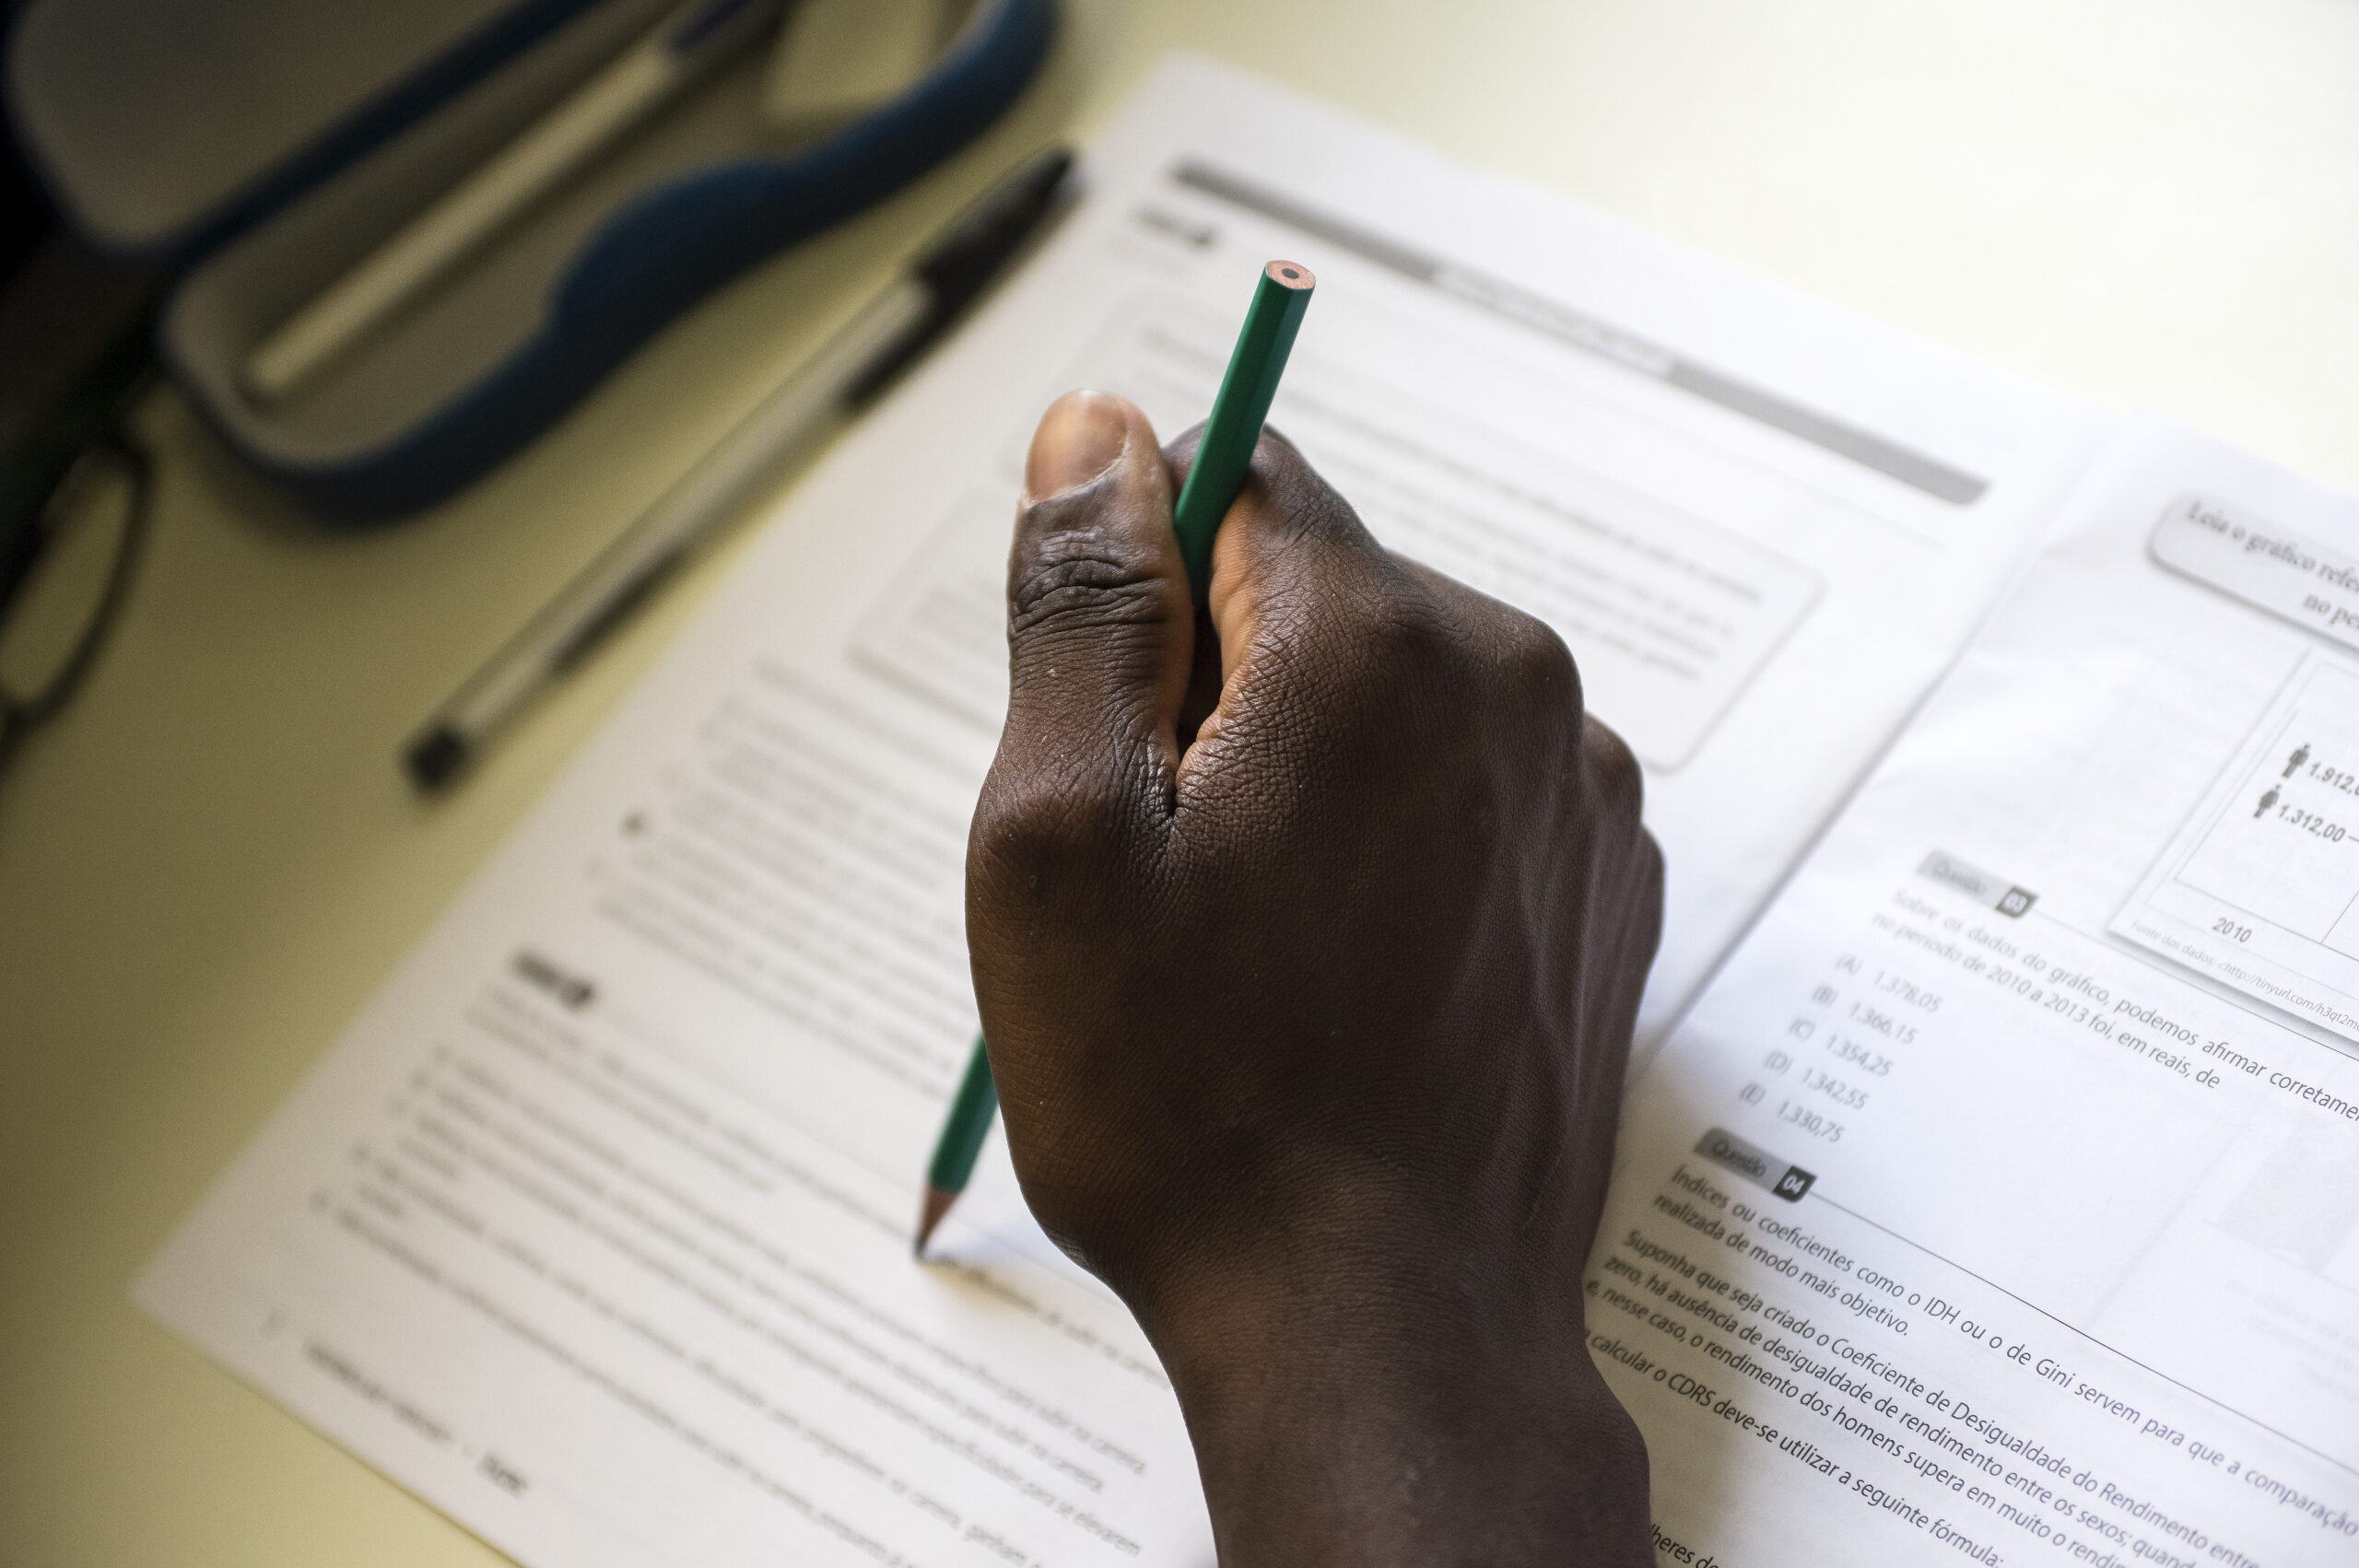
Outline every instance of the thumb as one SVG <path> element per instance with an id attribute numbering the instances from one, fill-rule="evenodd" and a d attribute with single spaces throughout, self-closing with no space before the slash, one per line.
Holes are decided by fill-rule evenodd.
<path id="1" fill-rule="evenodd" d="M 1171 521 L 1172 478 L 1146 415 L 1124 398 L 1076 391 L 1050 405 L 1033 439 L 1009 566 L 1010 705 L 994 773 L 999 785 L 1056 791 L 1065 811 L 1085 804 L 1133 807 L 1167 801 L 1177 756 L 1175 726 L 1186 688 L 1194 634 L 1193 611 Z M 1072 799 L 1075 787 L 1097 801 Z"/>

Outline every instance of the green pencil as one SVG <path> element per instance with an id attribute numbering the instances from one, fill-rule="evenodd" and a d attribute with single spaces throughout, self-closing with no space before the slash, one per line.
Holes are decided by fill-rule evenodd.
<path id="1" fill-rule="evenodd" d="M 1316 282 L 1309 270 L 1293 263 L 1273 260 L 1263 269 L 1189 473 L 1174 508 L 1174 526 L 1190 584 L 1199 606 L 1207 597 L 1214 541 L 1222 520 L 1239 492 Z"/>
<path id="2" fill-rule="evenodd" d="M 928 1168 L 927 1184 L 914 1249 L 921 1257 L 927 1240 L 967 1186 L 996 1112 L 999 1101 L 983 1036 L 979 1034 Z"/>
<path id="3" fill-rule="evenodd" d="M 1312 272 L 1297 263 L 1273 260 L 1262 271 L 1193 461 L 1174 508 L 1174 528 L 1193 597 L 1200 607 L 1207 599 L 1213 544 L 1221 521 L 1238 494 L 1315 285 Z M 983 1036 L 979 1035 L 933 1156 L 914 1246 L 918 1257 L 968 1184 L 997 1109 L 997 1095 Z"/>

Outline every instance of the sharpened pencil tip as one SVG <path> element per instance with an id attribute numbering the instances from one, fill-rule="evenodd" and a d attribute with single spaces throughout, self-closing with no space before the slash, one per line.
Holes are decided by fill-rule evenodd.
<path id="1" fill-rule="evenodd" d="M 957 1199 L 957 1193 L 929 1186 L 926 1191 L 913 1246 L 913 1255 L 922 1260 L 930 1238 Z"/>

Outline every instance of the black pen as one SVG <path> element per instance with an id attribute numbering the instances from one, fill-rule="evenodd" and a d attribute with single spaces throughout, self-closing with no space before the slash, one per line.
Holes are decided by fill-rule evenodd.
<path id="1" fill-rule="evenodd" d="M 546 684 L 572 670 L 732 517 L 755 486 L 839 420 L 857 414 L 935 342 L 1064 201 L 1074 159 L 1068 150 L 1055 147 L 1021 165 L 953 222 L 898 278 L 740 421 L 431 717 L 402 754 L 405 769 L 419 790 L 437 791 L 463 774 L 496 732 Z"/>

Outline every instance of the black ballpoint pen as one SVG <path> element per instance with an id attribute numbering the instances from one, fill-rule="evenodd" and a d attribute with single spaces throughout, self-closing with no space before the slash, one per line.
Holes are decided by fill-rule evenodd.
<path id="1" fill-rule="evenodd" d="M 404 749 L 404 768 L 419 790 L 436 792 L 462 775 L 498 731 L 546 685 L 576 666 L 734 515 L 756 485 L 839 419 L 857 414 L 939 339 L 1064 202 L 1074 161 L 1069 150 L 1055 147 L 1027 161 L 965 211 L 897 279 L 745 416 L 440 708 Z"/>

